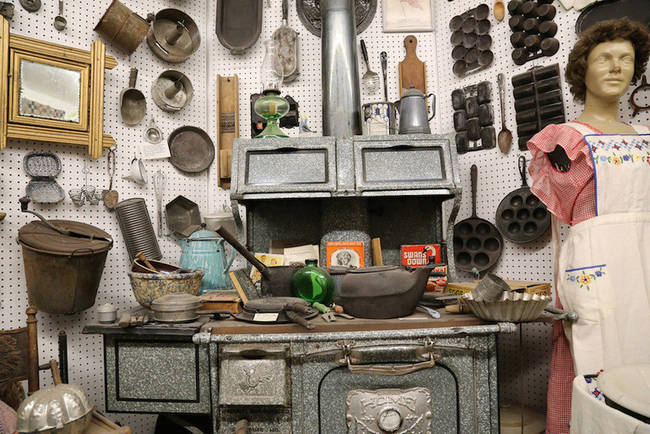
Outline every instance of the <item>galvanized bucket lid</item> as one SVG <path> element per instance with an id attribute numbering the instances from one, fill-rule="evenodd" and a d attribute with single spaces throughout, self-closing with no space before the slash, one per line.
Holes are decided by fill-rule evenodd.
<path id="1" fill-rule="evenodd" d="M 82 234 L 87 236 L 83 237 L 72 235 L 64 235 L 47 226 L 42 221 L 33 221 L 25 225 L 19 229 L 18 241 L 25 246 L 52 254 L 82 256 L 100 253 L 107 251 L 112 247 L 112 241 L 106 241 L 112 239 L 110 235 L 97 227 L 80 222 L 64 220 L 49 220 L 50 223 L 61 229 L 67 230 L 76 234 Z"/>
<path id="2" fill-rule="evenodd" d="M 151 309 L 160 312 L 172 312 L 196 310 L 201 306 L 201 302 L 198 296 L 182 293 L 176 294 L 169 294 L 155 299 L 151 304 Z"/>

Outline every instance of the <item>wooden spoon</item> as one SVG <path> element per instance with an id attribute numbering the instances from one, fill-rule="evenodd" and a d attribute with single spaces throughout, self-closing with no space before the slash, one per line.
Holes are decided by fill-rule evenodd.
<path id="1" fill-rule="evenodd" d="M 505 13 L 505 6 L 503 0 L 495 0 L 494 6 L 493 9 L 494 16 L 496 20 L 501 21 L 504 19 Z"/>
<path id="2" fill-rule="evenodd" d="M 512 144 L 512 133 L 507 129 L 505 121 L 505 102 L 504 79 L 504 75 L 501 73 L 499 73 L 497 78 L 498 82 L 500 101 L 500 106 L 502 126 L 497 139 L 498 145 L 501 152 L 505 154 L 509 152 Z"/>

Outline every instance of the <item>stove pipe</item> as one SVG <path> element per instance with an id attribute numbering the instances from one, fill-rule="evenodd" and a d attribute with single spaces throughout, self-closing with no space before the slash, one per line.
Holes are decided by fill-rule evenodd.
<path id="1" fill-rule="evenodd" d="M 321 13 L 322 71 L 322 87 L 323 135 L 345 138 L 361 134 L 360 101 L 359 76 L 356 45 L 356 33 L 354 11 L 355 0 L 320 0 Z"/>

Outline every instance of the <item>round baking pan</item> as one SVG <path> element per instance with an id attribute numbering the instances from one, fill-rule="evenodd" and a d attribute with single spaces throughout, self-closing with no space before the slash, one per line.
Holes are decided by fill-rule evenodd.
<path id="1" fill-rule="evenodd" d="M 474 268 L 478 273 L 487 270 L 495 265 L 501 255 L 503 247 L 503 240 L 497 228 L 490 222 L 477 216 L 476 211 L 477 166 L 472 164 L 471 170 L 472 204 L 472 216 L 459 222 L 454 227 L 454 235 L 453 239 L 455 264 L 458 269 L 462 271 L 472 272 Z"/>
<path id="2" fill-rule="evenodd" d="M 189 126 L 183 126 L 173 131 L 168 138 L 168 144 L 170 152 L 170 162 L 177 168 L 182 171 L 190 173 L 198 173 L 207 169 L 212 163 L 214 159 L 215 153 L 214 145 L 208 134 L 203 130 L 197 127 Z"/>
<path id="3" fill-rule="evenodd" d="M 525 243 L 533 241 L 542 236 L 548 229 L 550 225 L 550 214 L 544 204 L 531 192 L 526 180 L 526 160 L 524 156 L 519 156 L 519 170 L 522 181 L 522 187 L 510 192 L 500 203 L 497 209 L 495 217 L 496 226 L 500 231 L 504 238 L 515 243 Z"/>

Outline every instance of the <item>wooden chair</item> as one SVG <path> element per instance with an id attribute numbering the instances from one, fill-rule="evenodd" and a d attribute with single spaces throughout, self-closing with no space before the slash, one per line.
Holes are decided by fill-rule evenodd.
<path id="1" fill-rule="evenodd" d="M 39 365 L 38 356 L 38 345 L 36 309 L 29 307 L 26 311 L 27 318 L 26 327 L 8 330 L 0 330 L 0 352 L 3 356 L 0 360 L 0 384 L 19 381 L 28 380 L 28 395 L 39 389 L 39 371 L 51 369 L 49 364 Z M 59 334 L 59 363 L 61 376 L 64 382 L 67 382 L 67 336 L 63 330 Z"/>

